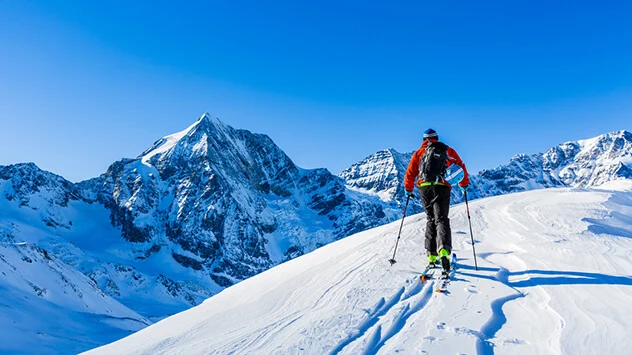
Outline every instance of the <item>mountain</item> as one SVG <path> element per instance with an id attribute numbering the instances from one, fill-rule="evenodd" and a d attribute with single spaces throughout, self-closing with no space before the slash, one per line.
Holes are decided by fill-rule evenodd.
<path id="1" fill-rule="evenodd" d="M 405 173 L 412 156 L 412 152 L 402 154 L 393 149 L 387 149 L 378 152 L 370 156 L 342 171 L 339 175 L 345 182 L 348 188 L 355 191 L 378 196 L 384 202 L 396 206 L 400 206 L 405 203 L 404 188 L 404 179 Z M 409 206 L 411 214 L 418 213 L 422 211 L 421 203 L 417 200 L 413 200 Z"/>
<path id="2" fill-rule="evenodd" d="M 596 187 L 613 180 L 624 179 L 632 179 L 632 133 L 625 131 L 616 131 L 590 139 L 563 143 L 542 153 L 528 155 L 520 154 L 513 157 L 509 164 L 475 174 L 471 173 L 470 195 L 472 199 L 543 188 L 560 187 L 580 187 L 585 188 Z M 403 198 L 401 185 L 412 153 L 402 154 L 390 148 L 370 156 L 340 174 L 348 186 L 365 190 L 382 197 L 385 202 L 401 202 Z M 463 202 L 463 196 L 455 188 L 452 194 L 453 203 Z"/>
<path id="3" fill-rule="evenodd" d="M 632 133 L 625 131 L 617 131 L 590 139 L 564 143 L 552 148 L 541 154 L 526 155 L 522 154 L 513 157 L 508 165 L 501 166 L 494 169 L 482 171 L 478 176 L 480 178 L 478 192 L 480 196 L 497 195 L 540 188 L 559 187 L 580 187 L 585 188 L 596 187 L 613 180 L 632 178 Z"/>
<path id="4" fill-rule="evenodd" d="M 378 197 L 347 189 L 343 180 L 324 169 L 302 170 L 267 136 L 233 128 L 206 114 L 187 129 L 162 138 L 135 159 L 123 159 L 112 164 L 104 174 L 96 178 L 74 184 L 57 175 L 41 170 L 32 163 L 0 166 L 0 233 L 12 236 L 7 248 L 0 250 L 2 258 L 16 251 L 30 248 L 56 261 L 55 276 L 72 279 L 64 273 L 74 270 L 82 274 L 89 285 L 105 295 L 101 302 L 118 302 L 138 319 L 145 325 L 198 304 L 227 287 L 345 236 L 392 221 L 399 215 L 399 206 L 383 203 Z M 98 337 L 87 343 L 80 330 L 68 330 L 67 340 L 59 349 L 78 351 L 113 339 Z M 31 321 L 26 332 L 54 338 L 53 328 Z M 6 299 L 9 306 L 17 309 L 21 293 L 0 287 L 0 298 Z M 39 283 L 26 279 L 35 286 L 27 289 L 31 298 L 44 298 Z M 8 267 L 20 274 L 27 264 L 11 263 Z M 128 334 L 111 331 L 104 325 L 107 334 Z M 77 291 L 75 297 L 79 298 L 88 291 Z M 84 290 L 84 285 L 70 289 Z M 32 314 L 44 312 L 33 309 Z"/>
<path id="5" fill-rule="evenodd" d="M 479 268 L 475 271 L 464 204 L 453 206 L 454 250 L 458 256 L 456 277 L 450 283 L 447 294 L 433 292 L 434 279 L 422 285 L 418 276 L 423 264 L 423 241 L 418 232 L 426 223 L 422 213 L 407 219 L 397 256 L 398 263 L 391 267 L 387 261 L 399 228 L 398 222 L 359 233 L 278 266 L 227 289 L 188 311 L 175 315 L 119 341 L 91 351 L 86 354 L 142 354 L 158 352 L 168 354 L 244 353 L 279 354 L 388 354 L 399 353 L 560 354 L 627 353 L 632 343 L 627 330 L 632 327 L 632 253 L 632 223 L 632 182 L 619 180 L 596 189 L 557 188 L 505 195 L 473 201 L 470 205 L 477 246 Z"/>
<path id="6" fill-rule="evenodd" d="M 136 158 L 114 162 L 102 176 L 74 184 L 57 175 L 41 170 L 32 163 L 0 166 L 0 235 L 3 239 L 0 253 L 13 280 L 23 280 L 8 288 L 7 282 L 0 283 L 0 296 L 6 306 L 15 310 L 24 307 L 23 296 L 35 301 L 21 316 L 77 312 L 68 305 L 88 294 L 102 306 L 91 305 L 80 317 L 90 317 L 90 334 L 104 334 L 88 336 L 85 329 L 74 327 L 68 329 L 62 345 L 55 327 L 39 322 L 25 322 L 23 336 L 43 336 L 40 346 L 74 353 L 127 334 L 134 326 L 141 327 L 197 305 L 227 288 L 276 266 L 350 235 L 400 219 L 404 199 L 401 184 L 411 153 L 401 154 L 391 149 L 380 152 L 354 165 L 337 177 L 325 169 L 301 169 L 267 136 L 231 127 L 205 113 L 187 129 L 160 139 Z M 594 139 L 564 144 L 542 155 L 518 156 L 510 164 L 472 177 L 472 198 L 544 187 L 565 186 L 592 187 L 609 180 L 630 177 L 630 132 L 617 132 Z M 31 263 L 22 261 L 21 252 L 37 262 L 39 273 L 72 281 L 68 287 L 53 288 L 26 272 Z M 69 300 L 59 304 L 46 300 L 46 295 L 61 293 Z M 112 317 L 131 322 L 103 321 L 104 310 L 115 309 Z M 409 215 L 422 211 L 419 201 L 411 200 Z M 3 319 L 10 324 L 18 316 L 14 311 Z M 454 189 L 453 202 L 460 202 L 460 193 Z"/>
<path id="7" fill-rule="evenodd" d="M 382 224 L 390 220 L 380 203 L 373 203 L 371 199 L 346 189 L 344 182 L 324 169 L 307 170 L 299 168 L 268 136 L 235 129 L 206 114 L 184 131 L 162 138 L 136 159 L 126 159 L 113 164 L 104 175 L 83 185 L 99 187 L 95 200 L 110 209 L 113 226 L 121 228 L 123 238 L 134 245 L 136 258 L 148 257 L 153 252 L 166 249 L 182 267 L 210 275 L 215 289 L 228 286 L 257 274 L 273 266 L 353 233 Z"/>

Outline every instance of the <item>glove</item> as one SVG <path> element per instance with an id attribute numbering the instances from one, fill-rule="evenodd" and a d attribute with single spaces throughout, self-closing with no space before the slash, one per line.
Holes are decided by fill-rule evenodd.
<path id="1" fill-rule="evenodd" d="M 469 188 L 469 186 L 460 186 L 461 191 L 465 194 L 465 192 L 466 194 Z"/>
<path id="2" fill-rule="evenodd" d="M 412 191 L 405 190 L 405 196 L 410 197 L 408 198 L 413 198 L 415 197 L 413 191 L 411 190 Z"/>

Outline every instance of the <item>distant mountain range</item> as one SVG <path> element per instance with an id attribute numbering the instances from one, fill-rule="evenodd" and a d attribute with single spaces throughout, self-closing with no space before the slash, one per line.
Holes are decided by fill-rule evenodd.
<path id="1" fill-rule="evenodd" d="M 529 155 L 521 154 L 514 156 L 507 165 L 503 165 L 490 170 L 484 170 L 475 175 L 471 173 L 471 182 L 469 195 L 473 198 L 479 198 L 537 189 L 555 187 L 574 187 L 587 188 L 599 186 L 606 182 L 619 179 L 632 179 L 632 133 L 625 131 L 616 131 L 590 139 L 563 143 L 542 153 Z M 378 195 L 385 201 L 402 201 L 404 197 L 402 185 L 408 163 L 413 152 L 402 154 L 390 148 L 376 153 L 353 165 L 340 174 L 350 188 L 355 190 Z M 461 193 L 454 189 L 452 199 L 456 203 L 464 201 Z"/>
<path id="2" fill-rule="evenodd" d="M 299 167 L 267 136 L 233 128 L 206 114 L 185 130 L 162 138 L 137 158 L 117 161 L 100 177 L 74 184 L 31 163 L 0 166 L 0 273 L 11 276 L 0 282 L 0 299 L 15 319 L 0 319 L 0 325 L 10 321 L 25 322 L 47 304 L 56 309 L 77 307 L 79 300 L 91 300 L 82 312 L 119 320 L 107 323 L 109 339 L 96 337 L 85 349 L 89 348 L 199 303 L 227 287 L 340 238 L 390 222 L 401 217 L 404 172 L 413 153 L 403 154 L 391 149 L 379 152 L 350 167 L 337 176 L 324 169 L 305 170 Z M 564 143 L 542 154 L 518 155 L 507 165 L 484 171 L 472 177 L 472 197 L 476 198 L 541 188 L 562 186 L 594 187 L 611 180 L 632 178 L 632 133 L 620 131 L 583 141 Z M 77 333 L 56 342 L 78 351 L 85 340 Z M 58 275 L 68 286 L 54 288 L 39 275 Z M 37 333 L 49 331 L 35 325 L 24 329 L 24 339 L 39 339 Z M 20 301 L 25 297 L 40 300 L 36 309 Z M 414 213 L 423 211 L 417 200 L 409 209 Z M 454 190 L 452 199 L 458 203 L 462 197 Z"/>

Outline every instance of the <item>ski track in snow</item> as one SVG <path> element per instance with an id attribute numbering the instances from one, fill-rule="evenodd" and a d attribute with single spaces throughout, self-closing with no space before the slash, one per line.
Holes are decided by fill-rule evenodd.
<path id="1" fill-rule="evenodd" d="M 356 331 L 347 338 L 340 342 L 330 353 L 332 355 L 337 355 L 348 345 L 361 338 L 366 334 L 370 334 L 367 346 L 363 354 L 376 354 L 386 341 L 399 332 L 411 315 L 422 310 L 431 298 L 435 281 L 431 280 L 423 285 L 416 275 L 413 280 L 409 280 L 409 284 L 400 288 L 397 293 L 386 302 L 383 297 L 371 310 L 367 311 L 367 316 L 363 322 L 358 325 Z M 394 318 L 390 320 L 392 325 L 382 334 L 383 322 L 380 322 L 385 315 L 395 307 L 398 309 L 395 314 Z"/>
<path id="2" fill-rule="evenodd" d="M 478 272 L 474 267 L 464 206 L 453 206 L 451 212 L 454 248 L 459 258 L 457 271 L 449 286 L 449 293 L 434 293 L 435 278 L 422 285 L 418 278 L 423 264 L 423 230 L 426 217 L 419 215 L 406 218 L 394 266 L 387 265 L 399 226 L 397 222 L 352 236 L 282 265 L 225 290 L 199 306 L 158 323 L 122 340 L 98 349 L 92 353 L 119 353 L 142 354 L 152 353 L 223 354 L 390 354 L 394 353 L 453 354 L 589 354 L 598 352 L 625 353 L 631 346 L 627 332 L 632 326 L 629 315 L 632 310 L 632 226 L 624 224 L 632 213 L 632 192 L 558 189 L 516 194 L 474 201 L 470 205 L 478 255 Z"/>

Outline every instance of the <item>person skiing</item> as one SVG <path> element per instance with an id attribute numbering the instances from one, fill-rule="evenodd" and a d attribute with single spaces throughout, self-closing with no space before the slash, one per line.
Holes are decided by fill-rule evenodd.
<path id="1" fill-rule="evenodd" d="M 416 180 L 416 184 L 419 190 L 422 203 L 427 216 L 427 221 L 425 235 L 425 247 L 430 265 L 435 265 L 439 256 L 444 275 L 450 271 L 450 258 L 452 247 L 450 222 L 448 217 L 451 191 L 451 184 L 445 180 L 446 169 L 454 163 L 463 169 L 463 179 L 457 184 L 466 193 L 469 183 L 469 176 L 465 165 L 455 150 L 440 142 L 437 132 L 431 128 L 424 132 L 422 145 L 413 155 L 407 169 L 404 184 L 406 194 L 409 198 L 414 196 L 413 192 Z"/>

